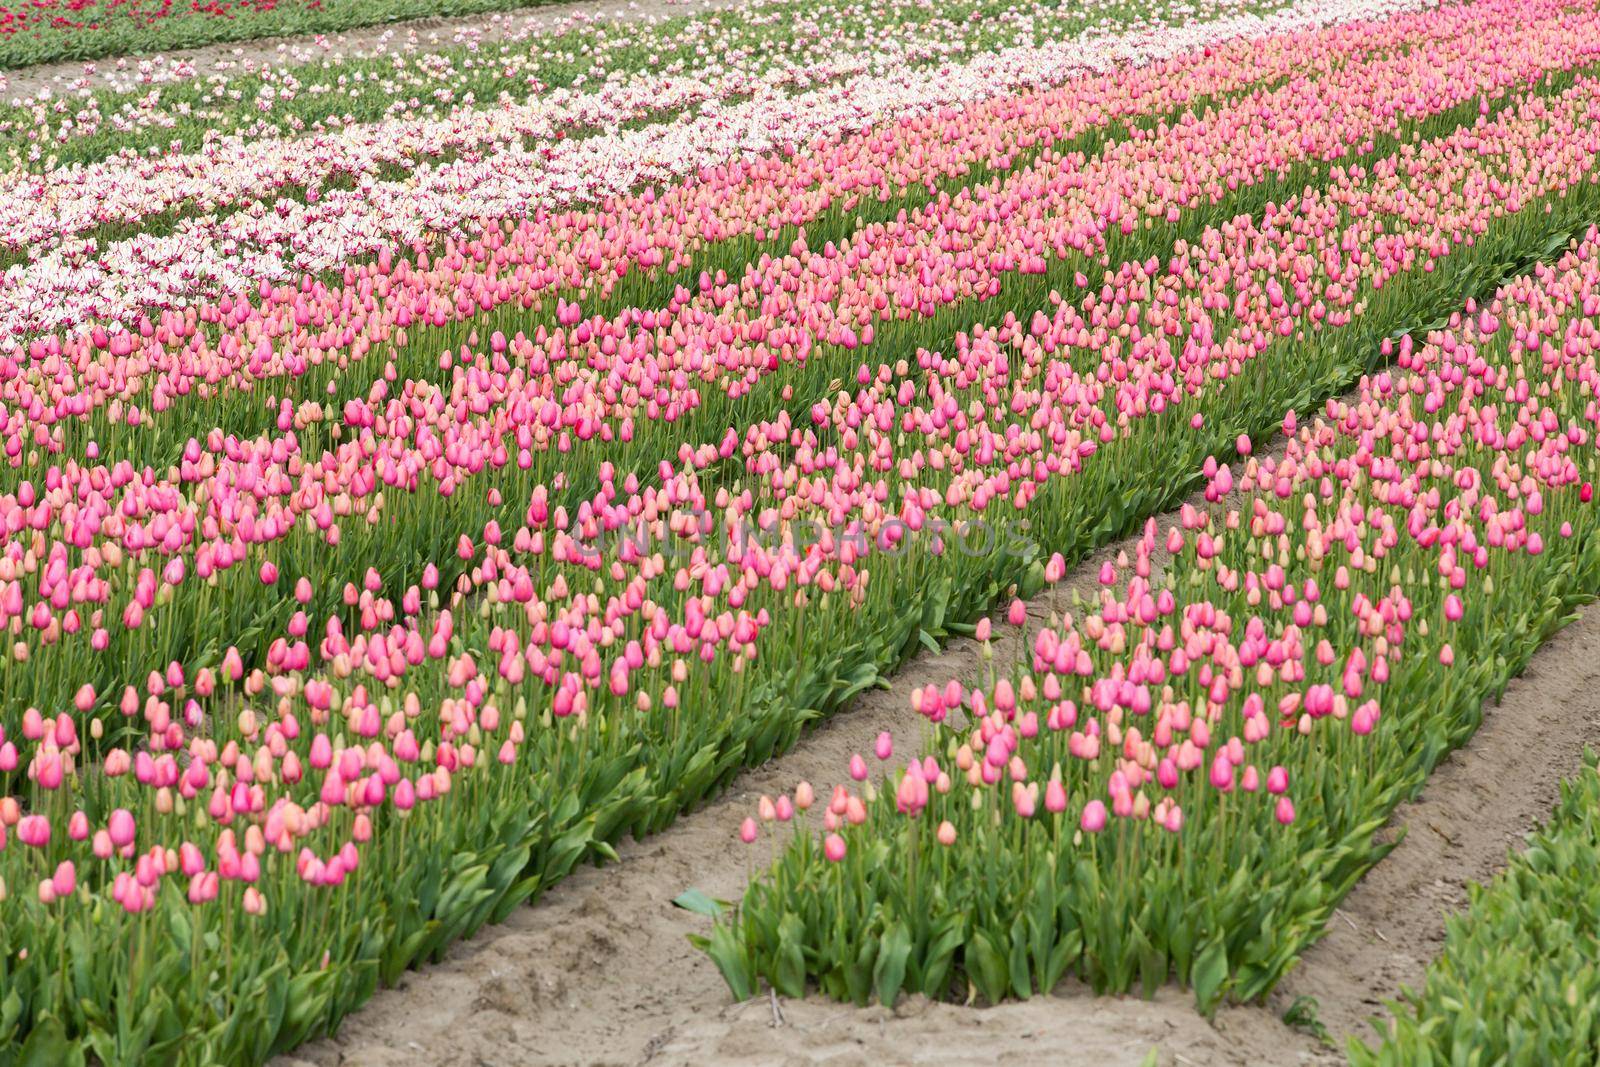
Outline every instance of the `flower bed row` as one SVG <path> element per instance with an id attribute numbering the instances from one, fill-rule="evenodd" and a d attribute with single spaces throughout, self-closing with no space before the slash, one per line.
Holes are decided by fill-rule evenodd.
<path id="1" fill-rule="evenodd" d="M 716 199 L 726 181 L 739 189 L 738 164 L 797 144 L 822 152 L 827 138 L 871 131 L 901 115 L 924 116 L 941 108 L 999 98 L 1020 87 L 1074 80 L 1084 122 L 1098 106 L 1151 107 L 1139 98 L 1155 92 L 1174 100 L 1283 73 L 1295 58 L 1287 41 L 1257 64 L 1243 43 L 1230 47 L 1228 59 L 1194 55 L 1187 83 L 1173 71 L 1119 89 L 1119 80 L 1082 76 L 1119 61 L 1137 63 L 1180 54 L 1251 31 L 1259 33 L 1389 12 L 1394 0 L 1369 0 L 1361 5 L 1317 3 L 1264 20 L 1246 17 L 1180 25 L 1157 35 L 1065 40 L 980 54 L 964 64 L 919 70 L 900 63 L 835 85 L 787 91 L 798 74 L 780 64 L 755 83 L 738 78 L 711 92 L 756 88 L 755 96 L 658 124 L 607 132 L 602 140 L 561 138 L 563 116 L 595 111 L 621 122 L 649 99 L 691 99 L 705 88 L 642 77 L 634 90 L 565 105 L 536 102 L 504 110 L 480 109 L 432 122 L 396 121 L 313 139 L 223 140 L 199 152 L 141 162 L 121 159 L 16 182 L 14 194 L 0 199 L 8 229 L 32 244 L 58 231 L 80 235 L 8 269 L 0 288 L 0 350 L 19 350 L 40 333 L 68 332 L 80 343 L 93 326 L 130 329 L 223 293 L 235 303 L 265 301 L 258 289 L 345 266 L 384 251 L 403 259 L 407 245 L 438 235 L 474 236 L 534 211 L 534 220 L 512 232 L 513 251 L 545 227 L 543 206 L 558 220 L 564 207 L 636 199 L 654 182 L 672 182 L 733 160 L 735 174 L 689 185 Z M 83 227 L 100 221 L 118 227 L 199 204 L 200 211 L 167 222 L 161 231 L 99 242 L 82 236 Z M 659 224 L 640 221 L 615 232 L 652 249 Z M 385 180 L 379 171 L 430 149 L 445 155 Z M 321 189 L 330 173 L 360 174 L 353 188 Z M 538 247 L 559 265 L 574 249 Z M 762 175 L 766 189 L 786 190 L 779 174 Z M 738 222 L 749 232 L 772 208 Z M 842 71 L 865 59 L 859 55 L 840 59 Z M 809 177 L 812 167 L 805 152 L 797 172 Z M 692 236 L 700 223 L 692 213 L 684 220 Z"/>
<path id="2" fill-rule="evenodd" d="M 361 0 L 349 3 L 326 3 L 322 0 L 145 0 L 32 0 L 0 6 L 0 71 L 57 61 L 200 47 L 214 43 L 331 32 L 407 19 L 459 16 L 527 7 L 526 0 Z"/>
<path id="3" fill-rule="evenodd" d="M 880 785 L 838 790 L 825 804 L 823 838 L 798 832 L 706 945 L 737 996 L 751 996 L 761 979 L 790 996 L 813 982 L 834 997 L 891 1002 L 905 989 L 942 997 L 975 989 L 989 1001 L 1046 992 L 1071 973 L 1102 991 L 1153 990 L 1173 978 L 1192 986 L 1202 1009 L 1270 991 L 1361 873 L 1387 851 L 1374 834 L 1442 756 L 1473 733 L 1482 708 L 1575 604 L 1600 589 L 1600 519 L 1594 502 L 1600 232 L 1593 230 L 1554 267 L 1537 267 L 1417 343 L 1402 337 L 1394 369 L 1363 379 L 1357 399 L 1330 402 L 1305 426 L 1285 417 L 1286 455 L 1257 462 L 1241 437 L 1239 465 L 1207 461 L 1207 509 L 1188 508 L 1168 531 L 1149 524 L 1132 560 L 1103 568 L 1101 593 L 1041 630 L 1021 671 L 968 692 L 958 683 L 912 694 L 933 735 L 924 750 Z M 1524 953 L 1485 962 L 1504 948 L 1498 933 L 1534 915 L 1510 940 L 1537 956 L 1558 913 L 1539 904 L 1521 911 L 1509 897 L 1541 870 L 1556 885 L 1578 885 L 1537 845 L 1492 903 L 1479 902 L 1485 927 L 1473 939 L 1458 925 L 1427 993 L 1427 1025 L 1410 1018 L 1383 1052 L 1389 1062 L 1454 1062 L 1461 1051 L 1497 1047 L 1518 1058 L 1594 1046 L 1581 986 Z M 1453 950 L 1483 961 L 1469 990 L 1452 976 Z M 1561 854 L 1581 848 L 1586 822 Z M 853 778 L 871 777 L 858 756 Z"/>
<path id="4" fill-rule="evenodd" d="M 46 173 L 119 155 L 179 154 L 204 148 L 217 140 L 251 140 L 362 129 L 387 120 L 437 120 L 482 109 L 488 101 L 515 108 L 539 96 L 561 102 L 580 95 L 611 104 L 634 94 L 639 74 L 654 70 L 676 93 L 696 81 L 714 82 L 732 76 L 757 77 L 777 66 L 829 71 L 838 55 L 859 53 L 876 42 L 885 65 L 949 62 L 1005 47 L 1218 19 L 1222 12 L 1214 7 L 1186 11 L 1181 19 L 1160 4 L 1138 11 L 962 0 L 930 6 L 895 0 L 865 8 L 831 0 L 802 5 L 782 0 L 742 1 L 710 10 L 622 21 L 608 15 L 579 15 L 546 28 L 532 20 L 505 19 L 492 40 L 469 32 L 464 40 L 426 41 L 415 30 L 353 49 L 328 41 L 279 53 L 269 62 L 196 76 L 194 68 L 176 62 L 165 68 L 149 61 L 98 68 L 113 87 L 89 90 L 90 79 L 6 107 L 0 103 L 0 155 L 10 155 L 13 165 Z"/>
<path id="5" fill-rule="evenodd" d="M 87 440 L 106 445 L 121 432 L 114 458 L 165 466 L 177 456 L 145 453 L 127 421 L 150 422 L 159 430 L 177 421 L 246 432 L 259 426 L 264 414 L 249 395 L 271 380 L 276 401 L 321 400 L 335 388 L 358 397 L 368 381 L 331 361 L 334 353 L 388 340 L 394 327 L 462 325 L 479 331 L 547 324 L 567 349 L 581 347 L 546 309 L 551 294 L 582 305 L 580 330 L 604 333 L 611 319 L 676 303 L 706 307 L 707 277 L 742 273 L 741 286 L 760 288 L 805 248 L 839 243 L 844 254 L 862 255 L 863 214 L 888 222 L 906 209 L 917 227 L 944 209 L 924 187 L 955 196 L 967 217 L 980 211 L 969 190 L 999 179 L 1003 194 L 1060 196 L 1073 219 L 1062 243 L 1109 263 L 1118 227 L 1125 238 L 1157 219 L 1186 222 L 1178 235 L 1298 190 L 1298 180 L 1319 177 L 1333 160 L 1366 154 L 1458 123 L 1481 85 L 1500 91 L 1540 73 L 1567 73 L 1583 54 L 1567 48 L 1563 20 L 1534 21 L 1527 48 L 1467 54 L 1448 78 L 1437 78 L 1439 56 L 1416 47 L 1450 26 L 1409 27 L 1386 42 L 1403 54 L 1349 69 L 1374 34 L 1340 33 L 1319 41 L 1340 66 L 1326 76 L 1244 94 L 1241 87 L 1275 77 L 1293 54 L 1260 48 L 1272 61 L 1256 68 L 1224 61 L 1225 77 L 1196 79 L 1178 63 L 1131 71 L 1107 94 L 1098 79 L 1080 79 L 1061 91 L 995 98 L 959 111 L 906 119 L 796 156 L 778 155 L 677 187 L 613 201 L 605 209 L 550 217 L 456 248 L 431 272 L 386 260 L 310 297 L 274 289 L 271 307 L 200 308 L 197 322 L 164 316 L 149 338 L 105 332 L 69 341 L 58 358 L 49 340 L 29 344 L 32 360 L 6 381 L 7 394 L 38 426 L 62 423 L 73 435 L 58 447 L 77 455 Z M 1261 110 L 1302 117 L 1266 133 L 1248 150 L 1233 150 Z M 1216 113 L 1178 110 L 1179 124 L 1166 125 L 1174 100 L 1190 98 L 1196 81 L 1215 92 Z M 627 360 L 594 351 L 585 356 L 598 372 L 635 375 Z M 407 348 L 457 347 L 458 332 L 407 338 Z M 351 317 L 361 296 L 365 323 L 350 341 L 328 329 Z M 1184 153 L 1205 159 L 1178 172 L 1148 164 Z M 1081 177 L 1040 190 L 1053 170 L 1077 168 Z M 1320 106 L 1325 94 L 1339 94 L 1346 106 L 1332 113 Z M 259 333 L 285 340 L 276 352 L 261 352 Z M 296 330 L 302 317 L 326 320 L 322 329 Z M 430 352 L 403 377 L 426 376 Z M 293 351 L 309 343 L 324 350 L 320 360 Z M 220 339 L 202 327 L 217 318 L 227 331 Z M 1150 129 L 1125 129 L 1134 120 L 1151 122 Z"/>

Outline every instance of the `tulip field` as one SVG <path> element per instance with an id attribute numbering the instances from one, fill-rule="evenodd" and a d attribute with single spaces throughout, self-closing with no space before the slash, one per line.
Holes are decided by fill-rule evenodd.
<path id="1" fill-rule="evenodd" d="M 163 4 L 96 1 L 0 7 L 0 67 L 98 55 L 137 75 L 10 98 L 0 119 L 0 1066 L 261 1063 L 327 1034 L 407 972 L 415 996 L 453 945 L 537 902 L 586 863 L 624 876 L 623 843 L 664 833 L 876 688 L 922 651 L 976 641 L 983 672 L 912 690 L 920 730 L 853 755 L 830 791 L 799 780 L 725 828 L 747 855 L 739 899 L 678 898 L 705 919 L 693 942 L 732 996 L 895 1004 L 912 995 L 982 1007 L 1061 991 L 1150 997 L 1177 985 L 1201 1015 L 1270 997 L 1396 840 L 1385 828 L 1573 612 L 1600 592 L 1600 0 L 1207 0 L 1203 3 L 745 0 L 624 23 L 589 20 L 430 47 L 411 42 L 205 75 L 147 55 L 171 47 L 509 7 L 498 0 Z M 1528 847 L 1498 861 L 1413 989 L 1386 989 L 1393 1021 L 1336 1049 L 1356 1064 L 1596 1062 L 1600 776 L 1591 755 Z M 1061 590 L 1086 557 L 1126 538 L 1084 597 Z M 1032 620 L 1021 658 L 995 655 L 994 626 Z"/>
<path id="2" fill-rule="evenodd" d="M 216 42 L 230 42 L 266 36 L 319 33 L 410 18 L 502 10 L 519 6 L 514 0 L 363 0 L 341 4 L 328 0 L 191 0 L 187 4 L 161 0 L 9 0 L 0 7 L 0 65 L 9 67 L 57 60 L 111 57 L 127 52 L 190 47 Z"/>

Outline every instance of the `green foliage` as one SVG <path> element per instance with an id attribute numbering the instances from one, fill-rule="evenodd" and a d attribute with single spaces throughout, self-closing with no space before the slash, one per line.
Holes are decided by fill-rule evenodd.
<path id="1" fill-rule="evenodd" d="M 1464 1064 L 1591 1065 L 1600 1060 L 1600 830 L 1600 772 L 1594 752 L 1587 751 L 1584 771 L 1561 785 L 1561 797 L 1549 821 L 1487 886 L 1472 886 L 1467 912 L 1448 919 L 1444 950 L 1430 966 L 1421 991 L 1404 991 L 1388 1029 L 1379 1028 L 1376 1049 L 1353 1039 L 1348 1050 L 1355 1067 L 1420 1067 Z"/>

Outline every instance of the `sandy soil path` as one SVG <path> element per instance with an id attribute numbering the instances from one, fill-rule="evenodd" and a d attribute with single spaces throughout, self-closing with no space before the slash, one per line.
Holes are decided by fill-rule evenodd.
<path id="1" fill-rule="evenodd" d="M 485 42 L 559 29 L 576 21 L 606 18 L 627 22 L 647 21 L 729 8 L 748 0 L 572 0 L 495 13 L 451 18 L 427 18 L 374 25 L 326 35 L 260 38 L 142 56 L 92 61 L 68 61 L 0 72 L 0 99 L 30 98 L 46 86 L 59 95 L 81 84 L 94 89 L 139 89 L 143 78 L 165 79 L 176 66 L 190 66 L 199 79 L 215 74 L 238 74 L 269 67 L 406 50 L 432 51 L 473 40 Z M 143 60 L 149 60 L 149 74 L 142 77 L 139 68 Z"/>

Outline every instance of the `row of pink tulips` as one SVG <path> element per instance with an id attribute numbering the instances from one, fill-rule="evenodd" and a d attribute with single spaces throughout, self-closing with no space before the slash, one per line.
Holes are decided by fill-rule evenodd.
<path id="1" fill-rule="evenodd" d="M 1119 116 L 1159 114 L 1196 89 L 1182 62 L 1146 68 L 1102 100 L 1104 81 L 1078 81 L 1063 90 L 995 100 L 958 114 L 904 120 L 817 154 L 770 158 L 667 191 L 614 202 L 608 211 L 559 216 L 452 249 L 428 271 L 380 257 L 341 288 L 269 289 L 270 314 L 234 301 L 152 323 L 149 335 L 94 331 L 71 342 L 36 340 L 0 389 L 26 421 L 14 428 L 8 450 L 16 463 L 45 426 L 89 418 L 72 443 L 86 437 L 137 462 L 143 454 L 113 441 L 185 401 L 244 395 L 269 378 L 296 379 L 370 350 L 371 346 L 405 341 L 414 324 L 478 323 L 487 308 L 543 305 L 551 291 L 575 297 L 597 284 L 602 302 L 619 279 L 639 272 L 678 275 L 710 247 L 817 221 L 829 211 L 847 214 L 867 189 L 888 197 L 935 178 L 958 178 L 973 165 L 1002 166 L 1043 139 L 1069 142 Z M 1044 192 L 1075 199 L 1071 231 L 1051 244 L 1103 252 L 1106 231 L 1142 227 L 1255 184 L 1299 160 L 1336 158 L 1373 137 L 1449 109 L 1485 90 L 1498 93 L 1540 71 L 1563 71 L 1588 61 L 1568 14 L 1556 12 L 1546 22 L 1486 4 L 1446 18 L 1397 20 L 1387 36 L 1337 29 L 1315 38 L 1331 71 L 1326 78 L 1301 78 L 1231 103 L 1218 114 L 1111 146 L 1076 164 L 1084 175 L 1065 190 L 1058 176 Z M 576 331 L 557 320 L 549 346 L 590 364 L 594 374 L 636 376 L 630 348 L 619 357 L 573 337 L 626 328 L 574 310 Z M 1246 69 L 1233 51 L 1204 68 L 1217 76 L 1198 83 L 1223 93 L 1278 74 L 1306 44 L 1297 35 L 1295 49 L 1269 50 L 1262 67 Z M 759 289 L 794 260 L 783 256 L 775 266 L 750 266 L 743 285 Z M 1061 160 L 1048 152 L 1017 181 L 1046 179 Z M 1297 117 L 1271 131 L 1256 130 L 1261 110 Z M 1338 92 L 1345 106 L 1329 113 L 1318 93 Z M 318 400 L 313 389 L 295 389 L 290 399 Z M 1238 148 L 1245 135 L 1258 138 L 1252 151 Z M 1371 45 L 1383 57 L 1357 63 Z M 983 208 L 970 199 L 958 206 L 970 214 Z M 263 417 L 252 402 L 248 419 Z M 1181 173 L 1167 163 L 1185 159 Z"/>
<path id="2" fill-rule="evenodd" d="M 74 673 L 65 651 L 103 663 L 112 647 L 106 604 L 119 613 L 126 629 L 153 635 L 157 660 L 227 628 L 218 620 L 250 618 L 272 594 L 253 579 L 267 563 L 310 577 L 323 610 L 336 609 L 339 585 L 396 552 L 377 524 L 385 518 L 468 538 L 473 545 L 545 492 L 574 504 L 593 489 L 565 493 L 555 474 L 571 475 L 571 449 L 628 446 L 643 459 L 699 447 L 635 439 L 636 419 L 677 421 L 694 412 L 720 438 L 718 418 L 775 369 L 811 357 L 811 337 L 844 349 L 872 341 L 876 329 L 997 291 L 1006 274 L 1039 270 L 1049 249 L 1116 247 L 1128 219 L 1098 191 L 1117 186 L 1158 213 L 1203 205 L 1208 184 L 1258 182 L 1266 169 L 1251 155 L 1237 169 L 1221 148 L 1236 134 L 1227 109 L 1215 120 L 1189 125 L 1179 146 L 1215 144 L 1220 152 L 1181 183 L 1142 166 L 1139 140 L 1113 144 L 1077 173 L 1063 176 L 1048 154 L 995 184 L 930 204 L 904 224 L 867 226 L 846 247 L 761 261 L 738 286 L 708 284 L 699 297 L 675 300 L 664 313 L 632 309 L 609 323 L 563 311 L 567 327 L 535 339 L 493 337 L 485 357 L 463 353 L 448 388 L 412 379 L 392 398 L 385 381 L 339 408 L 283 403 L 278 412 L 281 435 L 247 442 L 213 431 L 206 442 L 188 441 L 176 480 L 147 477 L 116 456 L 47 468 L 43 492 L 30 480 L 7 503 L 9 531 L 48 535 L 17 546 L 0 604 L 17 636 L 30 626 L 55 648 L 44 667 L 58 687 Z M 1415 229 L 1378 241 L 1378 259 L 1347 264 L 1352 275 L 1327 290 L 1313 316 L 1343 317 L 1364 272 L 1406 270 L 1416 249 L 1445 250 Z M 1307 111 L 1307 120 L 1282 140 L 1282 159 L 1351 134 L 1341 119 L 1325 135 L 1315 119 L 1316 95 L 1288 87 L 1268 98 Z M 1449 155 L 1509 153 L 1524 128 L 1488 123 L 1442 144 Z M 534 474 L 533 482 L 494 491 L 501 499 L 455 504 L 454 493 L 513 464 Z M 350 441 L 334 435 L 320 458 L 303 451 L 301 442 L 332 419 L 356 431 Z M 406 550 L 416 569 L 379 575 L 392 595 L 420 578 L 425 552 Z M 1583 95 L 1568 93 L 1556 124 L 1582 119 Z M 1484 175 L 1498 198 L 1516 189 L 1508 173 L 1494 168 Z M 40 668 L 12 664 L 8 672 L 21 695 Z M 1581 165 L 1583 141 L 1565 142 L 1562 166 Z M 1096 351 L 1118 330 L 1115 322 L 1085 338 Z M 704 387 L 716 379 L 723 406 L 705 409 Z M 1041 231 L 1031 213 L 1047 203 L 1055 220 Z M 68 547 L 95 552 L 75 568 L 68 565 Z M 1116 431 L 1101 415 L 1093 426 L 1103 441 Z M 1280 284 L 1277 305 L 1298 315 L 1297 293 L 1285 302 Z M 1536 181 L 1565 182 L 1558 168 Z M 1012 201 L 1006 212 L 994 211 L 997 196 Z M 1359 174 L 1337 181 L 1363 189 Z M 351 517 L 359 540 L 344 540 Z M 1388 190 L 1368 189 L 1385 206 Z"/>
<path id="3" fill-rule="evenodd" d="M 1150 522 L 1132 554 L 1102 568 L 1100 592 L 1035 634 L 1027 662 L 980 686 L 916 690 L 911 701 L 931 725 L 926 750 L 875 784 L 862 756 L 851 759 L 858 790 L 841 787 L 823 804 L 821 842 L 808 828 L 781 844 L 777 863 L 746 895 L 738 915 L 704 943 L 738 995 L 751 996 L 762 978 L 787 995 L 801 995 L 810 980 L 834 997 L 893 1002 L 903 989 L 941 996 L 975 987 L 990 1001 L 1047 992 L 1071 973 L 1108 992 L 1184 980 L 1208 1010 L 1228 993 L 1246 999 L 1267 992 L 1318 932 L 1352 882 L 1387 850 L 1373 835 L 1440 757 L 1476 728 L 1480 701 L 1500 690 L 1574 601 L 1592 597 L 1600 579 L 1600 521 L 1594 500 L 1600 232 L 1593 230 L 1553 267 L 1537 266 L 1417 345 L 1408 334 L 1395 349 L 1396 368 L 1363 379 L 1357 398 L 1328 402 L 1313 420 L 1285 416 L 1286 455 L 1257 461 L 1245 436 L 1233 461 L 1207 460 L 1206 508 L 1187 507 L 1167 531 Z M 791 820 L 815 799 L 804 783 L 790 797 L 762 799 L 760 820 Z M 761 826 L 749 818 L 740 835 L 755 842 Z M 895 748 L 886 736 L 875 755 L 887 762 Z"/>

